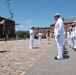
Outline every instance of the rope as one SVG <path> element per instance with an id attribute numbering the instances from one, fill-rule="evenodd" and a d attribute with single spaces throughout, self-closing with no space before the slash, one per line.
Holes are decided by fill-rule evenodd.
<path id="1" fill-rule="evenodd" d="M 11 15 L 10 19 L 11 18 L 12 19 L 13 18 L 13 14 L 11 9 L 9 1 L 10 3 L 10 0 L 7 1 L 8 0 L 6 0 L 7 5 L 8 5 L 9 11 Z"/>
<path id="2" fill-rule="evenodd" d="M 4 0 L 2 0 L 5 6 L 11 15 L 12 16 L 7 19 L 12 19 L 13 18 L 13 14 L 11 9 L 9 1 L 6 0 L 6 4 Z"/>

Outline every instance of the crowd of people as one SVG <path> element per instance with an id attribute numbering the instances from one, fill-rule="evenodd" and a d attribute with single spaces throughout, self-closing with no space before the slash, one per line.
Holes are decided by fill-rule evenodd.
<path id="1" fill-rule="evenodd" d="M 66 33 L 64 27 L 64 23 L 62 19 L 60 18 L 60 14 L 58 13 L 57 12 L 54 16 L 55 21 L 56 19 L 54 30 L 55 41 L 56 41 L 58 51 L 57 55 L 54 59 L 58 60 L 62 60 L 63 58 L 64 52 L 64 48 L 63 48 L 65 44 L 65 40 L 64 42 Z M 73 48 L 75 51 L 76 49 L 76 22 L 75 20 L 69 28 L 67 34 L 68 39 L 68 43 L 72 49 Z M 34 48 L 34 28 L 33 25 L 30 29 L 30 43 L 29 48 L 32 49 Z M 40 43 L 42 43 L 42 35 L 43 35 L 41 31 L 38 33 L 39 44 Z M 51 35 L 50 31 L 48 29 L 46 36 L 48 41 L 50 41 Z M 3 30 L 5 30 L 5 22 L 7 19 L 3 20 L 0 22 L 0 24 L 3 24 Z M 3 34 L 5 34 L 4 31 Z M 49 42 L 48 43 L 49 45 Z"/>
<path id="2" fill-rule="evenodd" d="M 66 35 L 68 38 L 68 43 L 72 49 L 73 48 L 75 51 L 76 49 L 76 22 L 75 20 L 71 27 L 69 27 L 68 31 L 66 34 L 64 27 L 64 23 L 62 19 L 60 18 L 60 14 L 58 13 L 57 12 L 54 16 L 55 21 L 56 19 L 54 30 L 55 41 L 56 41 L 58 51 L 57 55 L 54 59 L 56 60 L 60 60 L 64 59 L 63 54 L 64 56 L 64 51 L 65 39 Z M 34 45 L 34 27 L 31 27 L 30 32 L 30 47 L 29 48 L 33 49 Z M 43 42 L 42 41 L 42 32 L 39 32 L 38 36 L 39 38 L 39 43 Z M 47 36 L 48 42 L 50 40 L 51 36 L 50 31 L 47 31 L 46 38 Z"/>

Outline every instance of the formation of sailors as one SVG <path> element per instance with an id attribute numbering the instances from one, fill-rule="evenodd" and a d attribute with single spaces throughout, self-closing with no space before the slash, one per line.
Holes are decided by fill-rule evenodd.
<path id="1" fill-rule="evenodd" d="M 57 55 L 54 59 L 59 60 L 65 59 L 63 57 L 64 52 L 64 48 L 63 50 L 65 43 L 65 39 L 66 35 L 65 37 L 66 33 L 64 28 L 64 24 L 63 21 L 60 17 L 60 14 L 58 13 L 57 12 L 54 16 L 54 18 L 56 21 L 54 29 L 55 40 L 57 45 L 57 52 L 58 50 Z M 69 29 L 67 33 L 68 41 L 68 43 L 72 49 L 73 48 L 75 51 L 76 49 L 76 21 L 74 21 Z M 31 27 L 30 32 L 30 48 L 33 49 L 34 41 L 34 27 Z M 38 35 L 39 39 L 39 43 L 43 42 L 42 41 L 42 34 L 41 31 Z M 49 40 L 51 36 L 50 37 L 50 32 L 48 31 L 46 35 L 46 36 L 48 40 L 49 42 Z"/>
<path id="2" fill-rule="evenodd" d="M 76 49 L 76 22 L 75 20 L 73 24 L 72 22 L 72 26 L 68 29 L 67 35 L 68 39 L 68 43 L 72 49 L 73 48 L 75 51 Z"/>

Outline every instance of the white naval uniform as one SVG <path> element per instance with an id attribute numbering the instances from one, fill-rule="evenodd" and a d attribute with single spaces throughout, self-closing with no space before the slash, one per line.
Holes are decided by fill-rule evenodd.
<path id="1" fill-rule="evenodd" d="M 71 37 L 71 32 L 67 31 L 69 32 L 67 32 L 68 44 L 71 45 L 71 40 L 70 35 Z"/>
<path id="2" fill-rule="evenodd" d="M 29 48 L 33 49 L 34 43 L 34 32 L 31 28 L 30 31 L 30 47 Z"/>
<path id="3" fill-rule="evenodd" d="M 65 45 L 65 44 L 66 32 L 64 30 L 64 36 L 63 45 Z"/>
<path id="4" fill-rule="evenodd" d="M 73 33 L 74 35 L 74 49 L 76 49 L 76 27 L 75 25 Z"/>
<path id="5" fill-rule="evenodd" d="M 57 45 L 58 50 L 58 54 L 57 58 L 59 59 L 63 59 L 63 46 L 64 34 L 64 24 L 61 18 L 59 18 L 56 23 L 55 26 L 54 32 L 55 38 Z M 59 38 L 56 38 L 57 35 L 59 35 Z"/>
<path id="6" fill-rule="evenodd" d="M 39 33 L 38 35 L 39 43 L 43 42 L 42 41 L 42 33 Z"/>
<path id="7" fill-rule="evenodd" d="M 74 28 L 72 28 L 71 35 L 70 39 L 71 37 L 71 48 L 74 48 Z"/>

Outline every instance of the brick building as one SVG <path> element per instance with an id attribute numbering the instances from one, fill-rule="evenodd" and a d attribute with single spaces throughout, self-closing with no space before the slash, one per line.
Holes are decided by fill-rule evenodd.
<path id="1" fill-rule="evenodd" d="M 36 27 L 38 28 L 34 28 L 35 34 L 36 35 L 38 35 L 39 31 L 42 31 L 44 37 L 44 35 L 46 35 L 48 29 L 52 35 L 53 38 L 54 34 L 54 29 L 55 23 L 54 23 L 49 26 L 51 27 L 46 28 L 48 27 L 40 28 Z M 74 18 L 67 18 L 65 19 L 63 18 L 65 30 L 66 33 L 68 30 L 68 29 L 71 25 L 76 19 L 76 17 L 72 17 Z"/>
<path id="2" fill-rule="evenodd" d="M 15 21 L 11 20 L 7 20 L 5 23 L 5 27 L 7 35 L 8 34 L 10 34 L 11 37 L 14 37 L 15 35 Z M 4 32 L 3 28 L 3 25 L 0 25 L 0 37 L 4 35 L 3 32 Z M 0 22 L 6 18 L 0 17 Z"/>
<path id="3" fill-rule="evenodd" d="M 50 27 L 46 27 L 42 28 L 36 27 L 38 28 L 34 28 L 34 32 L 36 36 L 37 36 L 39 32 L 42 32 L 43 36 L 44 37 L 45 37 L 48 30 L 50 31 Z"/>

